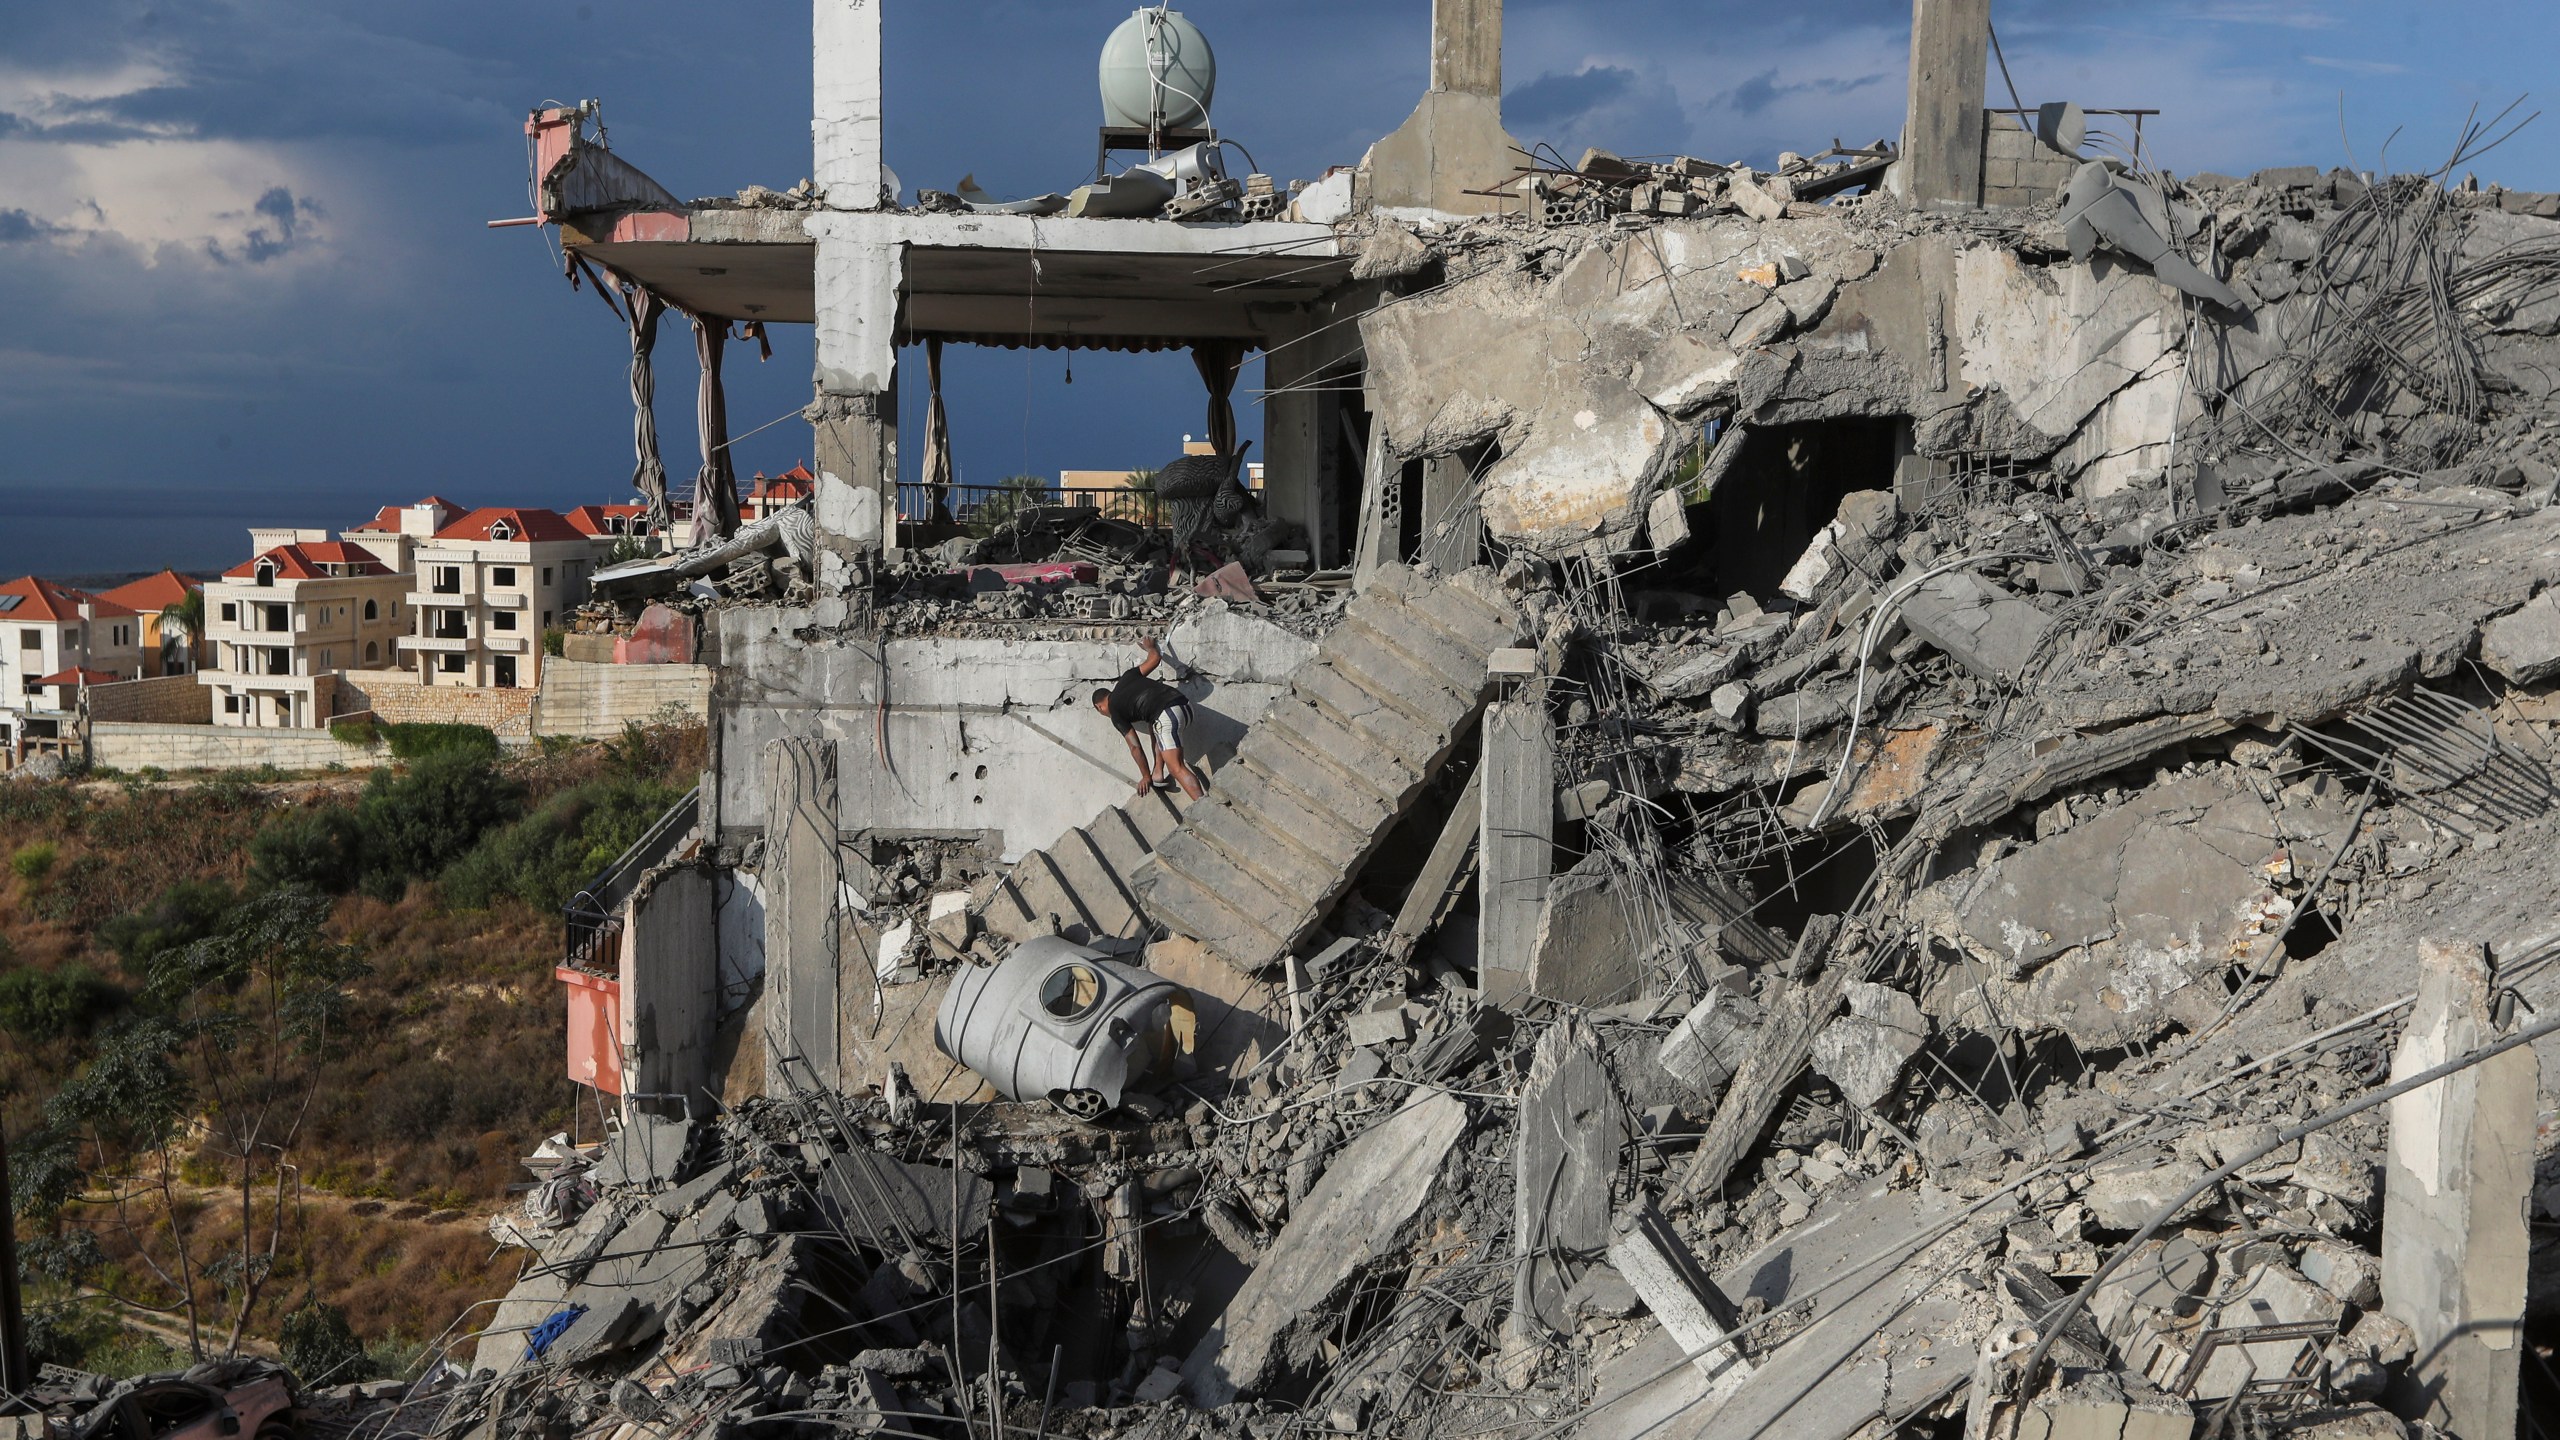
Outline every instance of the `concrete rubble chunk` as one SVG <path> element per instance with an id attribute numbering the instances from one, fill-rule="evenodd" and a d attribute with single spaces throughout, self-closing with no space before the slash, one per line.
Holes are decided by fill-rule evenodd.
<path id="1" fill-rule="evenodd" d="M 1261 1392 L 1283 1373 L 1304 1366 L 1316 1332 L 1328 1325 L 1328 1305 L 1369 1263 L 1390 1253 L 1429 1194 L 1443 1161 L 1467 1126 L 1467 1106 L 1454 1096 L 1428 1092 L 1337 1154 L 1221 1316 L 1192 1351 L 1182 1370 L 1187 1392 L 1201 1405 L 1227 1404 L 1241 1392 Z"/>
<path id="2" fill-rule="evenodd" d="M 1514 1175 L 1513 1247 L 1516 1260 L 1512 1316 L 1515 1327 L 1542 1326 L 1547 1333 L 1566 1334 L 1572 1329 L 1566 1297 L 1578 1280 L 1581 1259 L 1608 1244 L 1612 1187 L 1627 1129 L 1623 1110 L 1592 1030 L 1575 1018 L 1549 1028 L 1537 1045 L 1523 1090 Z"/>
<path id="3" fill-rule="evenodd" d="M 1865 982 L 1853 982 L 1845 988 L 1848 1013 L 1830 1022 L 1814 1040 L 1811 1055 L 1813 1068 L 1833 1083 L 1850 1102 L 1871 1110 L 1891 1093 L 1905 1065 L 1928 1040 L 1931 1026 L 1917 1003 L 1898 989 Z"/>
<path id="4" fill-rule="evenodd" d="M 2481 662 L 2513 684 L 2534 684 L 2560 674 L 2560 590 L 2547 590 L 2516 610 L 2489 623 L 2482 631 L 2480 645 Z"/>
<path id="5" fill-rule="evenodd" d="M 2197 1216 L 2219 1201 L 2219 1187 L 2209 1187 L 2171 1211 L 2171 1202 L 2206 1176 L 2207 1166 L 2183 1157 L 2137 1151 L 2120 1158 L 2101 1162 L 2090 1168 L 2084 1201 L 2094 1222 L 2107 1230 L 2136 1231 L 2166 1211 L 2169 1223 Z"/>
<path id="6" fill-rule="evenodd" d="M 1984 679 L 2011 682 L 2022 678 L 2052 628 L 2052 621 L 2037 607 L 1968 572 L 1958 571 L 1925 582 L 1904 602 L 1900 617 L 1904 626 L 1970 671 Z"/>
<path id="7" fill-rule="evenodd" d="M 1711 1101 L 1720 1096 L 1742 1064 L 1766 1015 L 1754 1000 L 1715 987 L 1684 1015 L 1662 1042 L 1657 1058 L 1663 1070 L 1689 1088 L 1698 1099 Z"/>
<path id="8" fill-rule="evenodd" d="M 1649 1207 L 1627 1219 L 1608 1245 L 1609 1261 L 1626 1279 L 1707 1384 L 1703 1398 L 1713 1402 L 1732 1395 L 1754 1370 L 1730 1336 L 1734 1328 L 1731 1302 L 1720 1292 L 1660 1214 Z"/>

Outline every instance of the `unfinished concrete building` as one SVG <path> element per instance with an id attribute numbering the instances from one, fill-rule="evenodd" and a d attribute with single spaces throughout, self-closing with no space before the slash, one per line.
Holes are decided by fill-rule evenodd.
<path id="1" fill-rule="evenodd" d="M 2139 112 L 1986 106 L 1987 0 L 1917 0 L 1903 136 L 1777 163 L 1533 161 L 1502 128 L 1499 0 L 1434 0 L 1430 92 L 1358 162 L 1296 188 L 1201 162 L 1205 112 L 1117 127 L 1150 160 L 1068 197 L 905 196 L 883 162 L 880 0 L 815 0 L 814 171 L 802 187 L 681 203 L 572 108 L 529 120 L 542 218 L 629 321 L 638 401 L 667 309 L 693 320 L 705 459 L 687 497 L 643 424 L 636 483 L 660 515 L 690 504 L 697 549 L 596 576 L 600 611 L 695 610 L 719 684 L 702 789 L 581 900 L 571 951 L 586 1078 L 623 1099 L 620 1136 L 550 1176 L 510 1233 L 540 1252 L 438 1413 L 498 1433 L 819 1418 L 887 1434 L 1730 1436 L 2511 1435 L 2559 1292 L 2535 1044 L 2555 1028 L 2551 726 L 2559 721 L 2560 200 L 2469 181 L 2484 126 L 2435 174 L 2172 175 L 2142 146 Z M 1051 504 L 955 526 L 937 392 L 916 481 L 899 484 L 901 359 L 967 343 L 1191 352 L 1219 462 L 1240 454 L 1228 392 L 1249 353 L 1269 374 L 1261 504 L 1169 495 L 1173 530 Z M 733 326 L 815 326 L 813 501 L 743 522 L 726 467 L 718 357 Z M 1116 737 L 1087 704 L 1146 636 L 1178 662 L 1209 794 L 1133 793 Z M 1138 44 L 1160 46 L 1180 16 L 1140 11 Z"/>

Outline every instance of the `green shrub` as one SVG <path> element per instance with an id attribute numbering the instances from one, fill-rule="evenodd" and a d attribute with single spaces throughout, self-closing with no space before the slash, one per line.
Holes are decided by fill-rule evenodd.
<path id="1" fill-rule="evenodd" d="M 114 865 L 103 855 L 85 852 L 51 868 L 42 886 L 32 886 L 27 910 L 41 920 L 77 927 L 95 926 L 121 907 L 122 900 L 116 891 Z"/>
<path id="2" fill-rule="evenodd" d="M 97 938 L 116 951 L 131 971 L 137 972 L 165 950 L 176 949 L 215 932 L 238 898 L 230 886 L 218 881 L 188 881 L 173 885 L 148 907 L 109 920 L 98 928 Z"/>
<path id="3" fill-rule="evenodd" d="M 553 796 L 534 813 L 492 832 L 445 874 L 440 887 L 445 901 L 462 908 L 486 908 L 507 895 L 543 911 L 556 909 L 601 872 L 654 824 L 683 793 L 668 786 L 620 777 L 593 781 Z"/>
<path id="4" fill-rule="evenodd" d="M 344 1384 L 372 1378 L 368 1356 L 342 1308 L 314 1299 L 287 1315 L 281 1328 L 279 1349 L 283 1360 L 305 1387 L 318 1387 Z"/>
<path id="5" fill-rule="evenodd" d="M 59 857 L 58 845 L 50 841 L 37 841 L 21 847 L 11 856 L 10 865 L 13 872 L 31 886 L 41 883 L 53 869 Z"/>
<path id="6" fill-rule="evenodd" d="M 458 751 L 430 755 L 413 763 L 405 773 L 376 772 L 357 808 L 362 834 L 364 890 L 379 899 L 396 899 L 412 878 L 432 878 L 471 850 L 484 833 L 518 815 L 523 799 L 521 788 L 498 772 L 485 756 Z"/>
<path id="7" fill-rule="evenodd" d="M 362 829 L 355 810 L 339 805 L 286 812 L 267 822 L 250 841 L 251 875 L 258 883 L 273 887 L 299 885 L 333 895 L 353 889 L 363 872 L 365 852 Z"/>
<path id="8" fill-rule="evenodd" d="M 22 1042 L 41 1042 L 84 1032 L 124 1003 L 124 993 L 80 965 L 71 965 L 52 972 L 23 967 L 0 974 L 0 1027 Z"/>
<path id="9" fill-rule="evenodd" d="M 380 727 L 370 716 L 332 721 L 328 727 L 330 735 L 342 744 L 361 749 L 370 749 L 378 743 L 381 737 Z"/>
<path id="10" fill-rule="evenodd" d="M 384 725 L 380 728 L 395 757 L 405 762 L 416 762 L 435 756 L 458 753 L 493 761 L 500 753 L 499 741 L 487 727 L 458 723 L 406 723 Z"/>
<path id="11" fill-rule="evenodd" d="M 548 628 L 542 631 L 541 640 L 543 653 L 547 656 L 558 657 L 563 655 L 565 643 L 565 631 L 558 628 Z"/>

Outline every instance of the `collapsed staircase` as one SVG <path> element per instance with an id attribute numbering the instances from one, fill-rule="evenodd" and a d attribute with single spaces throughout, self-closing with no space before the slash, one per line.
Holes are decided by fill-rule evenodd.
<path id="1" fill-rule="evenodd" d="M 1136 938 L 1145 928 L 1132 877 L 1159 844 L 1175 831 L 1191 802 L 1177 790 L 1159 790 L 1107 808 L 1089 824 L 1068 832 L 1048 848 L 1025 855 L 985 898 L 980 910 L 981 923 L 995 936 L 1014 942 L 1054 931 L 1080 943 L 1106 937 Z"/>
<path id="2" fill-rule="evenodd" d="M 1135 875 L 1136 908 L 1159 924 L 1203 942 L 1239 969 L 1254 971 L 1276 963 L 1322 922 L 1418 792 L 1436 774 L 1487 698 L 1489 654 L 1515 644 L 1517 613 L 1484 568 L 1430 581 L 1399 565 L 1384 566 L 1240 745 L 1207 798 L 1190 807 L 1178 828 L 1153 843 L 1151 862 Z"/>

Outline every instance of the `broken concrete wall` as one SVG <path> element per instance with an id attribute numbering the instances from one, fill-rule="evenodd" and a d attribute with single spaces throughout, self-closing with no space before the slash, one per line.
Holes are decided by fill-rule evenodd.
<path id="1" fill-rule="evenodd" d="M 1134 644 L 1117 640 L 917 638 L 874 643 L 842 638 L 803 638 L 806 612 L 760 609 L 719 611 L 716 622 L 722 664 L 721 745 L 728 755 L 759 755 L 767 739 L 815 734 L 840 747 L 840 829 L 902 837 L 988 837 L 1008 860 L 1045 845 L 1128 794 L 1137 777 L 1120 736 L 1091 708 L 1090 695 L 1142 658 Z M 1258 617 L 1211 606 L 1175 625 L 1164 638 L 1165 654 L 1198 674 L 1180 685 L 1195 701 L 1192 756 L 1218 766 L 1313 649 L 1313 643 Z M 720 809 L 724 834 L 760 830 L 766 823 L 766 800 L 750 766 L 722 767 Z"/>
<path id="2" fill-rule="evenodd" d="M 1484 518 L 1492 536 L 1546 551 L 1623 550 L 1639 542 L 1642 508 L 1697 436 L 1692 421 L 1713 414 L 1747 427 L 1850 417 L 1912 416 L 1922 453 L 1993 452 L 2053 462 L 2088 495 L 2112 494 L 2163 468 L 2176 426 L 2201 406 L 2183 374 L 2185 317 L 2179 292 L 2144 271 L 2112 262 L 2042 264 L 1991 240 L 1846 225 L 1840 212 L 1792 206 L 1781 219 L 1679 219 L 1633 233 L 1547 233 L 1439 289 L 1387 304 L 1363 321 L 1369 401 L 1398 457 L 1443 454 L 1490 438 L 1502 453 L 1480 481 Z"/>

